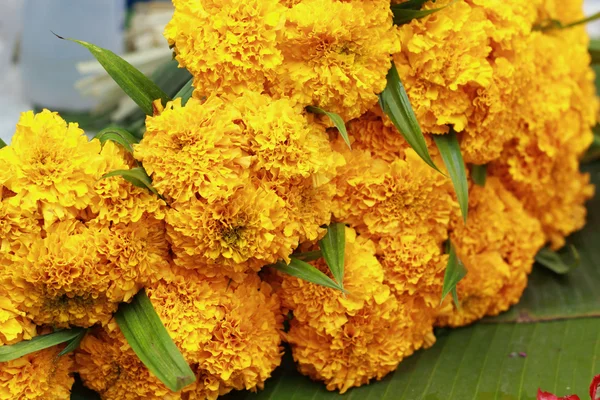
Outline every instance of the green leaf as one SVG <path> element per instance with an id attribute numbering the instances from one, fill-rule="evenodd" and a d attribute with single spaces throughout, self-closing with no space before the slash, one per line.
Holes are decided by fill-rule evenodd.
<path id="1" fill-rule="evenodd" d="M 0 362 L 5 362 L 17 359 L 28 354 L 42 350 L 71 340 L 77 337 L 85 329 L 79 328 L 74 328 L 67 330 L 58 330 L 48 334 L 37 336 L 30 340 L 26 340 L 10 345 L 0 346 Z"/>
<path id="2" fill-rule="evenodd" d="M 471 172 L 471 176 L 475 184 L 484 187 L 486 182 L 487 176 L 487 164 L 485 165 L 477 165 L 473 164 L 472 167 Z"/>
<path id="3" fill-rule="evenodd" d="M 594 133 L 593 141 L 581 161 L 587 163 L 600 159 L 600 125 L 596 125 L 593 129 L 593 135 Z"/>
<path id="4" fill-rule="evenodd" d="M 292 254 L 292 257 L 301 261 L 310 262 L 310 261 L 314 261 L 320 259 L 322 256 L 322 251 L 320 250 L 314 250 L 316 251 L 312 251 L 297 253 Z"/>
<path id="5" fill-rule="evenodd" d="M 326 263 L 330 270 L 334 278 L 341 288 L 343 288 L 344 271 L 345 241 L 345 225 L 342 223 L 333 223 L 328 226 L 326 235 L 319 241 L 319 245 Z"/>
<path id="6" fill-rule="evenodd" d="M 472 400 L 535 400 L 538 387 L 552 391 L 560 396 L 575 393 L 588 400 L 587 392 L 594 373 L 598 373 L 598 333 L 600 329 L 600 319 L 578 319 L 526 324 L 476 324 L 460 329 L 436 330 L 437 340 L 433 347 L 419 351 L 401 362 L 396 370 L 383 379 L 358 388 L 351 389 L 343 395 L 328 391 L 323 383 L 316 382 L 298 373 L 289 350 L 285 356 L 281 366 L 265 384 L 265 390 L 255 393 L 245 391 L 233 392 L 222 400 L 279 400 L 283 399 L 354 400 Z"/>
<path id="7" fill-rule="evenodd" d="M 565 24 L 561 21 L 556 19 L 549 19 L 537 25 L 532 28 L 533 31 L 545 31 L 557 29 L 566 29 L 591 22 L 600 19 L 600 11 L 588 17 Z"/>
<path id="8" fill-rule="evenodd" d="M 449 256 L 444 277 L 442 292 L 440 303 L 441 304 L 445 298 L 450 293 L 452 293 L 457 309 L 459 306 L 458 298 L 456 292 L 456 287 L 459 281 L 465 277 L 468 272 L 456 254 L 454 246 L 449 242 Z"/>
<path id="9" fill-rule="evenodd" d="M 142 167 L 137 167 L 127 170 L 118 170 L 112 171 L 102 176 L 100 179 L 103 179 L 115 176 L 120 176 L 135 186 L 138 187 L 147 189 L 154 194 L 155 194 L 160 198 L 164 200 L 163 198 L 156 190 L 152 185 L 152 181 L 146 172 Z"/>
<path id="10" fill-rule="evenodd" d="M 6 147 L 7 145 L 0 137 L 0 149 Z"/>
<path id="11" fill-rule="evenodd" d="M 153 82 L 142 73 L 126 61 L 111 51 L 86 42 L 74 39 L 65 38 L 55 34 L 58 38 L 71 41 L 79 44 L 87 48 L 90 52 L 103 67 L 106 71 L 131 99 L 148 115 L 153 115 L 154 112 L 152 102 L 157 99 L 161 99 L 163 104 L 171 99 Z"/>
<path id="12" fill-rule="evenodd" d="M 139 139 L 138 139 L 125 129 L 117 127 L 107 127 L 96 134 L 94 137 L 100 141 L 102 145 L 108 140 L 112 141 L 120 145 L 125 148 L 128 152 L 133 153 L 133 144 L 139 143 Z"/>
<path id="13" fill-rule="evenodd" d="M 309 112 L 316 114 L 325 115 L 329 117 L 336 127 L 340 133 L 343 139 L 350 149 L 352 148 L 344 121 L 338 114 L 331 112 L 326 111 L 321 108 L 314 106 L 307 106 L 306 109 Z"/>
<path id="14" fill-rule="evenodd" d="M 600 62 L 600 39 L 591 39 L 590 41 L 588 50 L 591 56 L 591 64 L 599 64 Z"/>
<path id="15" fill-rule="evenodd" d="M 298 278 L 312 283 L 337 290 L 343 291 L 343 289 L 340 285 L 318 269 L 313 266 L 312 265 L 298 259 L 292 257 L 289 264 L 282 261 L 276 263 L 271 266 L 281 272 Z"/>
<path id="16" fill-rule="evenodd" d="M 193 83 L 193 78 L 189 80 L 188 80 L 186 84 L 175 94 L 174 98 L 181 98 L 181 105 L 185 105 L 192 96 L 194 90 Z"/>
<path id="17" fill-rule="evenodd" d="M 426 142 L 411 105 L 394 63 L 392 61 L 392 66 L 388 72 L 387 77 L 387 86 L 381 94 L 379 103 L 383 111 L 390 119 L 408 143 L 423 160 L 430 166 L 439 172 L 439 170 L 432 160 L 428 151 Z"/>
<path id="18" fill-rule="evenodd" d="M 429 1 L 430 0 L 409 0 L 399 4 L 395 4 L 391 6 L 392 8 L 401 9 L 416 10 L 420 10 L 423 6 L 423 5 Z M 432 0 L 433 3 L 435 3 L 435 0 Z"/>
<path id="19" fill-rule="evenodd" d="M 414 4 L 408 5 L 404 3 L 392 5 L 391 8 L 393 15 L 393 20 L 394 24 L 399 26 L 402 25 L 407 24 L 416 19 L 420 19 L 437 12 L 442 10 L 456 2 L 455 0 L 446 5 L 438 8 L 422 10 L 421 7 L 427 1 L 415 1 Z M 406 3 L 411 3 L 410 1 Z"/>
<path id="20" fill-rule="evenodd" d="M 88 331 L 88 329 L 83 329 L 80 333 L 68 342 L 66 347 L 60 352 L 58 356 L 60 357 L 65 355 L 76 350 L 79 346 L 83 338 L 84 338 Z"/>
<path id="21" fill-rule="evenodd" d="M 266 383 L 264 390 L 257 393 L 236 392 L 226 396 L 226 400 L 257 400 L 302 399 L 337 400 L 344 399 L 391 400 L 434 399 L 453 400 L 476 399 L 514 399 L 535 400 L 538 387 L 561 396 L 574 393 L 579 394 L 581 399 L 588 398 L 587 390 L 594 374 L 598 372 L 600 317 L 600 305 L 598 289 L 600 283 L 600 192 L 588 204 L 588 222 L 583 230 L 572 235 L 567 241 L 580 249 L 581 266 L 567 275 L 558 275 L 544 268 L 534 268 L 520 303 L 507 312 L 464 328 L 436 330 L 437 341 L 432 348 L 419 351 L 401 362 L 397 370 L 378 382 L 350 390 L 344 395 L 327 391 L 322 383 L 314 382 L 298 373 L 288 348 L 281 366 Z M 600 184 L 600 162 L 584 166 L 583 170 L 590 173 L 594 184 Z"/>
<path id="22" fill-rule="evenodd" d="M 448 134 L 437 135 L 433 135 L 436 144 L 445 164 L 447 170 L 453 183 L 454 187 L 464 220 L 466 223 L 468 211 L 468 184 L 465 166 L 456 134 L 452 128 Z"/>
<path id="23" fill-rule="evenodd" d="M 571 245 L 569 247 L 571 254 L 572 262 L 565 261 L 561 255 L 547 247 L 540 250 L 535 257 L 535 261 L 541 265 L 558 274 L 567 274 L 579 266 L 581 261 L 579 254 L 575 246 Z"/>
<path id="24" fill-rule="evenodd" d="M 171 338 L 152 305 L 144 290 L 140 290 L 131 303 L 122 303 L 114 316 L 129 345 L 152 374 L 167 386 L 171 391 L 176 392 L 195 381 L 195 375 Z"/>

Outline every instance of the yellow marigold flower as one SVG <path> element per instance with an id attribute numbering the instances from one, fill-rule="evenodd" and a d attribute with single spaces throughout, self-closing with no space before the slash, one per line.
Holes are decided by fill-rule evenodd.
<path id="1" fill-rule="evenodd" d="M 427 133 L 446 133 L 450 124 L 458 132 L 464 132 L 461 148 L 466 161 L 481 164 L 487 163 L 499 155 L 504 145 L 518 133 L 522 126 L 519 116 L 516 112 L 522 101 L 521 94 L 527 86 L 525 78 L 530 72 L 524 65 L 531 60 L 527 53 L 529 33 L 537 17 L 536 2 L 486 0 L 477 0 L 454 2 L 445 0 L 427 4 L 426 8 L 448 7 L 422 19 L 416 20 L 400 28 L 402 50 L 394 55 L 394 60 L 423 131 Z"/>
<path id="2" fill-rule="evenodd" d="M 29 340 L 37 335 L 36 327 L 25 315 L 22 311 L 19 311 L 15 305 L 6 294 L 3 289 L 0 289 L 0 345 L 11 344 L 24 340 Z"/>
<path id="3" fill-rule="evenodd" d="M 158 278 L 161 273 L 168 272 L 167 256 L 169 250 L 162 223 L 147 219 L 127 225 L 120 224 L 102 225 L 92 222 L 87 225 L 75 220 L 56 223 L 35 241 L 28 255 L 3 273 L 6 277 L 5 291 L 19 309 L 38 324 L 49 324 L 60 327 L 79 326 L 87 327 L 97 323 L 106 324 L 120 302 L 127 300 L 145 284 Z"/>
<path id="4" fill-rule="evenodd" d="M 342 393 L 352 387 L 367 384 L 372 379 L 380 380 L 387 374 L 395 370 L 402 359 L 410 355 L 417 349 L 424 345 L 428 347 L 434 343 L 435 339 L 432 333 L 432 318 L 426 312 L 422 312 L 421 303 L 410 298 L 397 300 L 394 296 L 389 296 L 381 305 L 373 301 L 349 318 L 347 322 L 332 334 L 328 334 L 296 319 L 292 319 L 290 331 L 285 335 L 292 348 L 293 356 L 298 365 L 300 372 L 314 379 L 324 381 L 328 390 L 338 390 Z"/>
<path id="5" fill-rule="evenodd" d="M 74 379 L 71 374 L 73 363 L 73 355 L 57 356 L 65 345 L 53 347 L 32 353 L 12 361 L 2 363 L 0 370 L 0 400 L 63 400 L 69 398 Z"/>
<path id="6" fill-rule="evenodd" d="M 109 300 L 116 302 L 128 301 L 145 285 L 158 279 L 162 276 L 170 274 L 170 267 L 168 262 L 170 249 L 167 240 L 164 222 L 146 218 L 137 223 L 97 225 L 90 224 L 94 231 L 94 239 L 99 263 L 96 272 L 106 276 L 109 283 L 105 294 Z"/>
<path id="7" fill-rule="evenodd" d="M 258 270 L 264 265 L 273 263 L 280 259 L 287 259 L 298 242 L 298 236 L 286 236 L 287 215 L 284 208 L 285 203 L 274 191 L 261 187 L 255 188 L 250 182 L 247 187 L 240 189 L 230 199 L 223 199 L 210 203 L 202 199 L 180 204 L 175 208 L 168 211 L 166 219 L 168 235 L 176 258 L 174 262 L 189 268 L 201 268 L 202 264 L 216 265 L 225 274 L 237 280 L 248 270 Z"/>
<path id="8" fill-rule="evenodd" d="M 370 152 L 372 157 L 379 158 L 388 162 L 392 162 L 399 158 L 404 158 L 404 151 L 410 147 L 397 129 L 391 124 L 384 122 L 381 111 L 370 111 L 357 118 L 347 123 L 347 128 L 349 136 L 353 139 L 351 148 Z M 425 139 L 428 144 L 432 142 L 430 137 L 426 135 Z"/>
<path id="9" fill-rule="evenodd" d="M 529 76 L 528 89 L 523 95 L 522 117 L 527 128 L 526 134 L 520 135 L 506 146 L 500 158 L 491 164 L 490 173 L 500 177 L 506 187 L 522 201 L 527 211 L 541 221 L 546 237 L 555 249 L 564 245 L 564 237 L 583 226 L 586 212 L 583 203 L 593 195 L 593 188 L 589 183 L 589 175 L 579 173 L 579 158 L 592 141 L 591 126 L 595 125 L 598 108 L 598 101 L 595 94 L 593 73 L 589 68 L 589 56 L 587 50 L 587 38 L 583 32 L 583 26 L 546 33 L 538 32 L 532 33 L 531 50 L 533 54 L 533 73 Z"/>
<path id="10" fill-rule="evenodd" d="M 191 98 L 183 108 L 180 99 L 168 103 L 164 110 L 154 117 L 148 117 L 146 121 L 146 132 L 141 143 L 135 146 L 135 157 L 143 163 L 146 170 L 153 179 L 153 185 L 160 193 L 171 201 L 186 202 L 198 195 L 211 201 L 217 197 L 229 195 L 238 188 L 244 185 L 249 173 L 247 169 L 250 159 L 244 150 L 248 146 L 242 125 L 235 123 L 242 118 L 236 110 L 214 96 L 204 103 Z"/>
<path id="11" fill-rule="evenodd" d="M 98 180 L 94 187 L 95 195 L 90 205 L 90 210 L 98 216 L 94 219 L 115 223 L 122 223 L 137 222 L 143 217 L 151 216 L 159 219 L 164 218 L 164 202 L 144 188 L 136 187 L 121 177 L 117 176 Z M 110 140 L 104 144 L 101 154 L 103 163 L 98 171 L 103 175 L 115 170 L 130 169 L 130 163 L 124 149 Z"/>
<path id="12" fill-rule="evenodd" d="M 382 236 L 373 238 L 377 245 L 377 256 L 383 268 L 385 275 L 385 281 L 396 295 L 421 297 L 427 306 L 434 310 L 439 305 L 445 271 L 448 257 L 443 250 L 446 237 L 437 237 L 417 228 L 404 229 L 400 234 Z"/>
<path id="13" fill-rule="evenodd" d="M 350 317 L 355 315 L 370 302 L 381 305 L 390 295 L 389 288 L 383 284 L 383 271 L 375 256 L 375 244 L 363 237 L 358 237 L 353 229 L 346 228 L 344 287 L 348 294 L 318 285 L 287 275 L 281 275 L 282 279 L 278 293 L 281 298 L 283 307 L 293 311 L 294 316 L 300 323 L 307 324 L 330 335 L 336 332 L 347 322 Z M 322 258 L 311 263 L 326 274 L 329 269 Z"/>
<path id="14" fill-rule="evenodd" d="M 257 275 L 250 275 L 240 283 L 232 282 L 221 275 L 209 278 L 192 271 L 183 270 L 166 280 L 161 281 L 149 288 L 148 295 L 170 335 L 198 377 L 196 383 L 187 387 L 180 393 L 172 393 L 162 385 L 158 379 L 150 374 L 126 343 L 116 324 L 110 324 L 105 331 L 100 331 L 85 337 L 76 356 L 78 371 L 87 386 L 102 393 L 105 399 L 125 399 L 142 397 L 146 399 L 214 399 L 233 390 L 254 390 L 262 388 L 264 382 L 281 360 L 280 331 L 283 327 L 283 319 L 279 312 L 279 300 L 271 291 L 269 285 L 260 281 Z"/>
<path id="15" fill-rule="evenodd" d="M 203 96 L 224 92 L 242 93 L 246 89 L 262 91 L 265 78 L 275 72 L 282 62 L 281 52 L 277 47 L 278 33 L 283 27 L 285 8 L 276 0 L 229 0 L 226 4 L 215 0 L 173 0 L 175 12 L 164 33 L 175 52 L 175 57 L 181 66 L 187 68 L 194 77 L 194 88 Z"/>
<path id="16" fill-rule="evenodd" d="M 42 205 L 49 205 L 54 213 L 60 217 L 65 214 L 65 208 L 72 207 L 79 209 L 87 207 L 94 193 L 93 186 L 98 176 L 100 145 L 99 141 L 89 141 L 82 130 L 74 123 L 67 124 L 58 114 L 45 110 L 37 114 L 29 111 L 22 114 L 13 137 L 11 145 L 0 150 L 0 159 L 10 166 L 11 172 L 6 181 L 0 183 L 28 202 L 42 201 Z"/>
<path id="17" fill-rule="evenodd" d="M 9 264 L 16 258 L 26 256 L 32 244 L 39 236 L 41 232 L 40 222 L 41 218 L 36 208 L 32 208 L 22 203 L 13 204 L 13 197 L 0 199 L 0 277 L 4 275 L 4 270 L 9 268 Z"/>
<path id="18" fill-rule="evenodd" d="M 283 57 L 283 64 L 276 69 L 276 76 L 269 84 L 268 91 L 279 97 L 289 97 L 303 106 L 314 105 L 339 114 L 346 120 L 360 116 L 377 102 L 377 95 L 386 87 L 386 76 L 391 64 L 390 54 L 399 50 L 397 35 L 392 23 L 392 16 L 389 6 L 389 1 L 380 0 L 372 1 L 302 0 L 293 6 L 287 13 L 285 28 L 282 32 L 279 44 Z"/>
<path id="19" fill-rule="evenodd" d="M 366 151 L 355 150 L 351 152 L 346 150 L 339 142 L 337 148 L 342 151 L 346 160 L 346 166 L 336 179 L 338 188 L 333 211 L 336 218 L 350 224 L 361 232 L 367 232 L 373 235 L 397 235 L 411 227 L 419 228 L 424 232 L 430 232 L 438 237 L 445 237 L 451 213 L 456 209 L 456 203 L 452 196 L 453 191 L 449 179 L 430 167 L 411 149 L 405 150 L 405 158 L 399 158 L 391 163 L 373 157 Z"/>
<path id="20" fill-rule="evenodd" d="M 464 224 L 460 218 L 456 218 L 452 224 L 451 240 L 456 249 L 457 255 L 469 272 L 458 284 L 458 295 L 461 306 L 457 311 L 454 306 L 444 307 L 438 316 L 437 324 L 443 326 L 459 326 L 468 324 L 487 315 L 496 315 L 517 303 L 527 283 L 527 276 L 531 270 L 535 255 L 545 242 L 539 222 L 525 211 L 522 205 L 510 192 L 506 190 L 497 178 L 488 177 L 485 187 L 472 185 L 470 191 L 468 224 Z M 451 299 L 446 299 L 447 304 L 451 305 Z"/>

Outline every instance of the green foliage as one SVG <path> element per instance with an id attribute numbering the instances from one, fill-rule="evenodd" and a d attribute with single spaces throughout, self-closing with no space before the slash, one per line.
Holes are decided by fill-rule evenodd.
<path id="1" fill-rule="evenodd" d="M 339 286 L 343 289 L 345 246 L 345 225 L 342 223 L 333 223 L 328 226 L 326 235 L 319 241 L 319 245 L 326 263 Z"/>
<path id="2" fill-rule="evenodd" d="M 131 303 L 122 303 L 114 316 L 129 345 L 151 373 L 167 386 L 171 390 L 176 392 L 195 381 L 195 375 L 176 346 L 153 307 L 143 289 L 134 298 Z"/>
<path id="3" fill-rule="evenodd" d="M 465 164 L 461 152 L 456 134 L 452 128 L 448 134 L 438 135 L 433 135 L 436 144 L 439 150 L 451 179 L 453 183 L 464 221 L 467 222 L 468 208 L 468 185 Z"/>
<path id="4" fill-rule="evenodd" d="M 351 145 L 345 124 L 342 118 L 338 114 L 331 112 L 326 111 L 321 108 L 314 106 L 307 106 L 306 109 L 307 111 L 315 114 L 327 115 L 334 124 L 340 133 L 343 139 L 351 150 Z"/>
<path id="5" fill-rule="evenodd" d="M 440 303 L 440 305 L 448 294 L 452 293 L 453 299 L 457 308 L 459 308 L 458 296 L 457 295 L 456 286 L 460 280 L 466 276 L 467 272 L 466 268 L 457 256 L 454 246 L 448 240 L 449 255 L 444 277 L 442 292 Z"/>
<path id="6" fill-rule="evenodd" d="M 430 166 L 438 171 L 439 170 L 431 158 L 422 132 L 396 68 L 392 61 L 392 66 L 387 75 L 387 85 L 383 92 L 379 95 L 379 104 L 383 111 L 390 119 L 408 143 L 423 160 Z"/>
<path id="7" fill-rule="evenodd" d="M 71 340 L 79 336 L 84 329 L 80 328 L 75 328 L 67 330 L 58 330 L 51 333 L 34 337 L 30 340 L 26 340 L 10 345 L 0 346 L 0 363 L 14 360 L 28 354 L 48 348 Z"/>
<path id="8" fill-rule="evenodd" d="M 66 39 L 60 36 L 56 35 L 58 38 L 72 41 L 81 45 L 88 49 L 91 53 L 113 79 L 134 102 L 148 115 L 153 115 L 154 110 L 152 104 L 154 100 L 161 99 L 165 104 L 170 99 L 159 87 L 142 73 L 126 61 L 111 51 L 80 40 L 70 39 Z"/>
<path id="9" fill-rule="evenodd" d="M 580 265 L 581 260 L 578 252 L 574 245 L 567 246 L 569 247 L 571 254 L 572 261 L 570 263 L 565 257 L 547 247 L 544 248 L 539 251 L 535 258 L 537 263 L 558 274 L 567 274 Z"/>
<path id="10" fill-rule="evenodd" d="M 120 145 L 126 149 L 129 153 L 133 153 L 133 144 L 139 143 L 139 139 L 134 136 L 129 132 L 123 128 L 115 127 L 107 127 L 96 134 L 94 137 L 100 141 L 102 145 L 108 140 L 112 141 Z"/>
<path id="11" fill-rule="evenodd" d="M 409 1 L 405 3 L 392 5 L 391 8 L 393 15 L 393 21 L 395 25 L 402 25 L 407 24 L 416 19 L 422 18 L 440 11 L 456 2 L 456 0 L 442 7 L 431 9 L 422 10 L 421 8 L 426 1 L 419 0 L 415 1 Z"/>
<path id="12" fill-rule="evenodd" d="M 312 283 L 337 290 L 343 291 L 343 287 L 329 277 L 318 269 L 308 263 L 292 257 L 289 264 L 282 261 L 272 265 L 272 267 L 283 273 L 287 274 Z"/>
<path id="13" fill-rule="evenodd" d="M 7 145 L 0 137 L 0 149 L 7 146 Z"/>
<path id="14" fill-rule="evenodd" d="M 103 179 L 115 176 L 120 176 L 132 184 L 137 187 L 144 188 L 148 190 L 152 193 L 156 195 L 160 198 L 164 200 L 164 199 L 156 190 L 152 185 L 152 181 L 151 179 L 143 168 L 144 167 L 137 167 L 127 170 L 118 170 L 112 171 L 102 176 L 101 179 Z"/>
<path id="15" fill-rule="evenodd" d="M 565 24 L 561 21 L 556 19 L 549 19 L 533 27 L 532 30 L 537 31 L 545 31 L 559 29 L 566 29 L 591 22 L 600 19 L 600 11 L 588 17 Z"/>
<path id="16" fill-rule="evenodd" d="M 487 179 L 487 165 L 472 165 L 471 174 L 474 183 L 482 187 L 484 187 Z"/>
<path id="17" fill-rule="evenodd" d="M 68 342 L 64 349 L 59 353 L 59 357 L 63 356 L 67 354 L 76 350 L 79 346 L 83 338 L 84 338 L 88 331 L 88 329 L 82 329 L 80 333 L 76 336 L 70 340 Z"/>
<path id="18" fill-rule="evenodd" d="M 320 250 L 313 250 L 315 251 L 302 252 L 293 254 L 292 257 L 299 260 L 307 262 L 314 261 L 320 259 L 322 256 L 322 251 Z"/>
<path id="19" fill-rule="evenodd" d="M 193 83 L 193 78 L 190 78 L 184 85 L 174 96 L 174 98 L 181 98 L 181 105 L 185 105 L 192 96 L 194 90 Z"/>

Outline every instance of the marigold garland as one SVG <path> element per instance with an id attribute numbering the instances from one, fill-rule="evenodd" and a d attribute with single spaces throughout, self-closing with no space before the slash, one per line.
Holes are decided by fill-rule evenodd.
<path id="1" fill-rule="evenodd" d="M 164 32 L 178 62 L 193 75 L 194 95 L 184 106 L 179 98 L 165 103 L 154 101 L 154 115 L 146 117 L 145 134 L 131 155 L 116 143 L 88 139 L 80 128 L 48 110 L 23 112 L 11 144 L 0 151 L 0 345 L 10 345 L 49 332 L 50 328 L 91 327 L 75 354 L 57 357 L 64 344 L 0 364 L 0 399 L 68 399 L 74 372 L 104 399 L 214 399 L 235 390 L 260 390 L 282 360 L 282 342 L 287 342 L 300 372 L 340 392 L 383 378 L 416 350 L 434 345 L 433 326 L 462 326 L 503 311 L 520 300 L 537 251 L 547 243 L 557 250 L 585 221 L 585 202 L 595 192 L 586 174 L 579 173 L 579 160 L 591 142 L 598 109 L 584 27 L 539 32 L 531 27 L 549 19 L 580 20 L 581 1 L 535 0 L 440 0 L 423 5 L 441 10 L 401 26 L 394 26 L 389 0 L 173 0 L 175 12 Z M 456 130 L 466 165 L 487 164 L 487 182 L 482 188 L 470 180 L 469 217 L 464 224 L 450 178 L 426 165 L 376 104 L 394 61 L 436 165 L 444 166 L 432 136 Z M 121 302 L 129 302 L 142 287 L 197 380 L 177 394 L 170 391 L 136 356 L 112 317 Z M 346 224 L 344 293 L 277 272 L 267 266 L 317 248 L 331 221 Z M 468 271 L 457 287 L 460 308 L 441 297 L 449 240 Z M 143 166 L 159 196 L 107 172 Z M 351 149 L 329 122 L 306 111 L 311 104 L 339 114 L 346 123 Z M 332 278 L 324 258 L 309 263 Z"/>

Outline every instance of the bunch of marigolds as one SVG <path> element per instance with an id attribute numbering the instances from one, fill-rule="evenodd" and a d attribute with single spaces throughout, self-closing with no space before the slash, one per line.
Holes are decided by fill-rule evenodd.
<path id="1" fill-rule="evenodd" d="M 587 175 L 579 172 L 579 159 L 590 144 L 598 109 L 584 26 L 544 31 L 532 28 L 548 19 L 575 20 L 583 18 L 581 1 L 539 0 L 439 0 L 422 8 L 441 10 L 397 26 L 388 0 L 173 0 L 175 12 L 164 33 L 180 66 L 193 74 L 193 98 L 154 103 L 154 114 L 146 117 L 144 138 L 129 151 L 117 142 L 90 140 L 80 128 L 48 110 L 22 113 L 11 144 L 0 151 L 0 345 L 11 345 L 62 328 L 90 328 L 75 352 L 59 356 L 64 343 L 0 364 L 0 399 L 68 399 L 76 372 L 85 386 L 98 392 L 103 399 L 214 399 L 233 390 L 260 390 L 281 362 L 286 342 L 299 371 L 339 392 L 383 378 L 416 350 L 434 345 L 433 327 L 458 327 L 506 310 L 520 299 L 536 254 L 546 244 L 559 250 L 566 236 L 584 226 L 584 202 L 594 194 Z M 197 378 L 180 392 L 170 391 L 136 356 L 113 317 L 120 303 L 128 302 L 143 288 L 165 327 Z M 344 292 L 284 274 L 271 265 L 290 262 L 292 255 L 317 249 L 329 223 L 345 224 Z M 393 64 L 403 82 L 432 159 L 442 173 L 426 164 L 381 109 L 378 99 Z M 468 175 L 472 165 L 487 165 L 487 180 L 483 186 L 468 178 L 469 211 L 466 223 L 434 137 L 452 132 L 457 134 Z M 457 285 L 458 308 L 449 296 L 441 299 L 450 242 L 468 273 Z M 144 167 L 156 194 L 119 176 L 104 177 L 110 171 Z M 349 145 L 327 116 L 306 111 L 310 105 L 339 115 L 346 125 Z M 331 277 L 323 257 L 309 263 Z"/>

